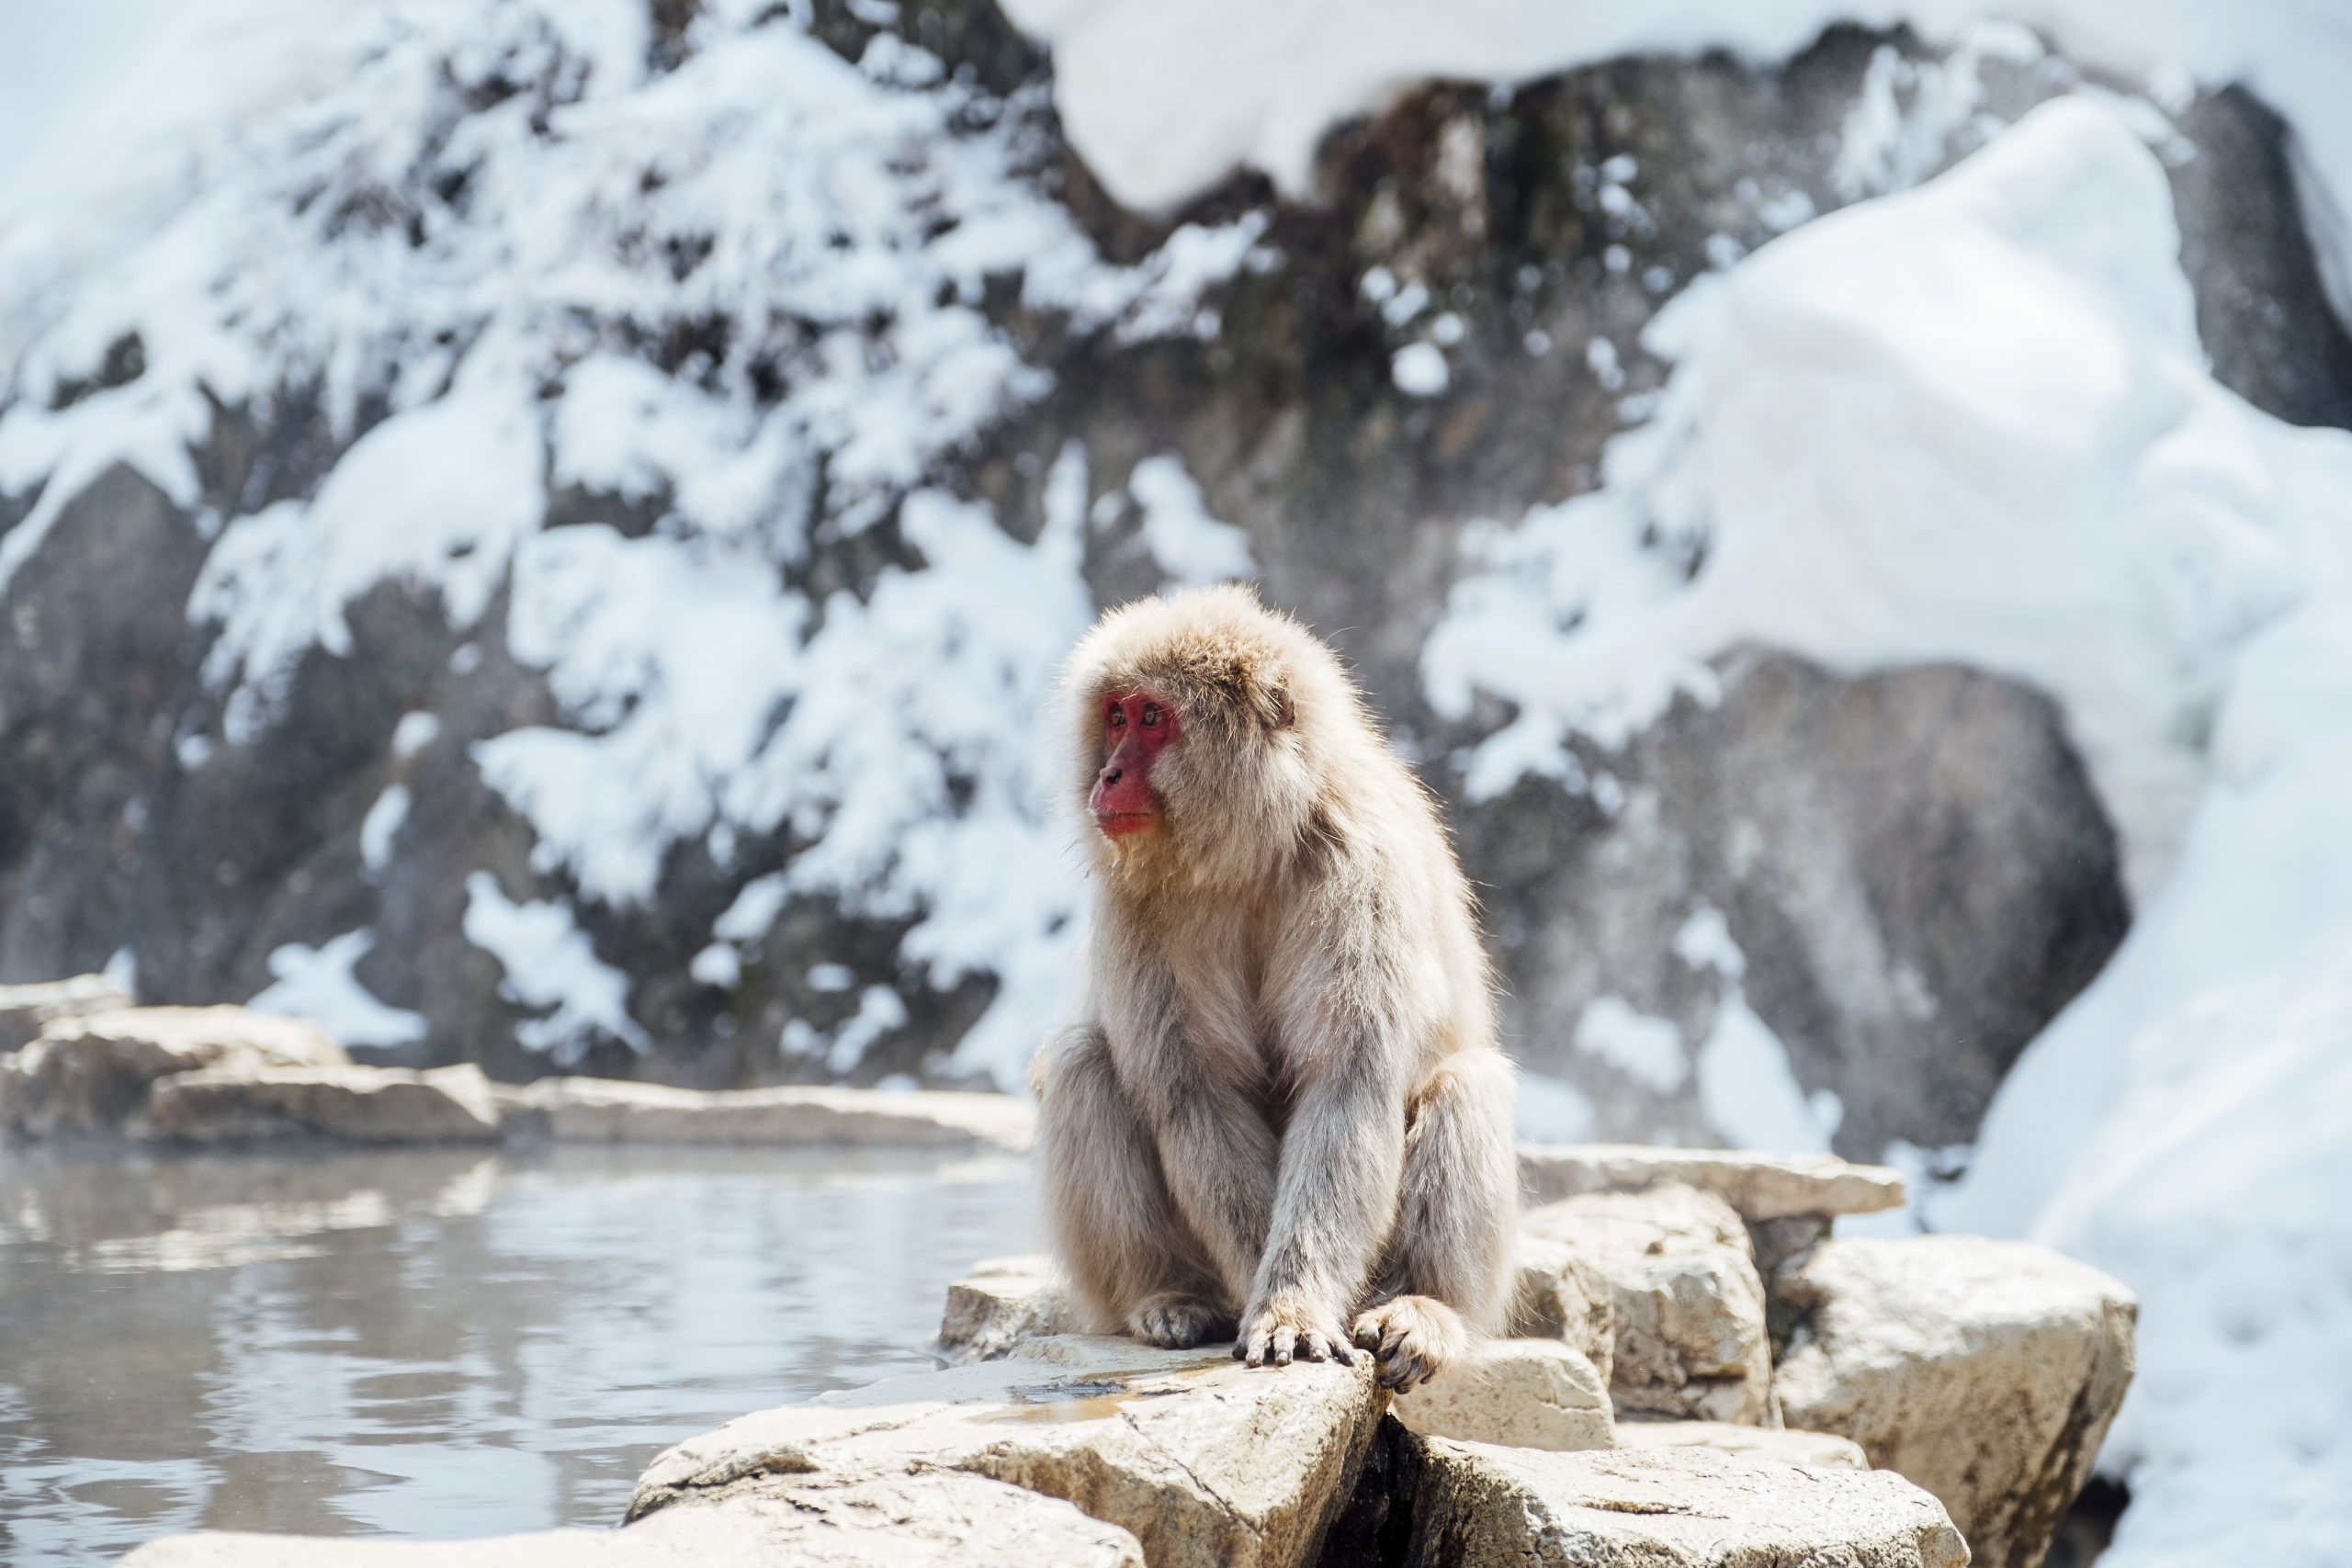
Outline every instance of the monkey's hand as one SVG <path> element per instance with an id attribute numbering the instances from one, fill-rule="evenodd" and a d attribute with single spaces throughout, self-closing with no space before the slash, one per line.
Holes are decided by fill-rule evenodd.
<path id="1" fill-rule="evenodd" d="M 1245 1314 L 1233 1354 L 1251 1367 L 1289 1365 L 1295 1359 L 1353 1365 L 1355 1358 L 1341 1319 L 1335 1314 L 1295 1296 L 1278 1295 L 1254 1304 Z"/>
<path id="2" fill-rule="evenodd" d="M 1400 1295 L 1360 1314 L 1354 1326 L 1355 1344 L 1376 1356 L 1378 1382 L 1393 1391 L 1403 1392 L 1429 1380 L 1464 1354 L 1468 1345 L 1468 1333 L 1458 1314 L 1447 1304 L 1427 1296 Z"/>

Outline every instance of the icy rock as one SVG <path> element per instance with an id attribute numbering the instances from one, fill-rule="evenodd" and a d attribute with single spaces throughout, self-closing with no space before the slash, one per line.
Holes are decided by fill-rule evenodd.
<path id="1" fill-rule="evenodd" d="M 1980 1568 L 2030 1568 L 2042 1561 L 2055 1526 L 2079 1492 L 2133 1373 L 2136 1300 L 2106 1274 L 2033 1244 L 1951 1236 L 1829 1239 L 1774 1280 L 1775 1303 L 1796 1318 L 1776 1382 L 1787 1423 L 1846 1436 L 1860 1444 L 1873 1465 L 1899 1472 L 1937 1495 L 1970 1542 Z"/>
<path id="2" fill-rule="evenodd" d="M 1781 1463 L 1813 1468 L 1871 1469 L 1870 1461 L 1860 1445 L 1836 1434 L 1791 1428 L 1781 1429 L 1705 1421 L 1638 1421 L 1617 1425 L 1613 1437 L 1618 1449 L 1652 1450 L 1685 1448 L 1706 1448 L 1728 1454 L 1767 1460 Z"/>
<path id="3" fill-rule="evenodd" d="M 1543 1205 L 1525 1215 L 1524 1230 L 1538 1242 L 1564 1244 L 1609 1284 L 1613 1333 L 1609 1378 L 1617 1413 L 1762 1424 L 1768 1419 L 1772 1375 L 1762 1289 L 1745 1225 L 1723 1198 L 1687 1187 L 1665 1185 L 1642 1193 L 1592 1193 Z"/>
<path id="4" fill-rule="evenodd" d="M 503 1113 L 515 1132 L 561 1142 L 663 1145 L 769 1145 L 1019 1151 L 1027 1148 L 1035 1118 L 1029 1105 L 1005 1095 L 944 1091 L 889 1093 L 831 1087 L 786 1087 L 711 1092 L 584 1076 L 548 1078 L 499 1093 Z"/>
<path id="5" fill-rule="evenodd" d="M 1521 1338 L 1489 1341 L 1475 1347 L 1472 1355 L 1430 1382 L 1393 1399 L 1391 1412 L 1406 1428 L 1419 1435 L 1551 1450 L 1605 1449 L 1611 1445 L 1612 1413 L 1606 1380 L 1586 1355 L 1555 1339 Z"/>
<path id="6" fill-rule="evenodd" d="M 1000 1359 L 1032 1339 L 1074 1331 L 1079 1325 L 1073 1306 L 1054 1275 L 1050 1259 L 1042 1255 L 1022 1255 L 985 1260 L 975 1265 L 969 1276 L 950 1285 L 934 1350 L 952 1360 L 969 1362 Z"/>
<path id="7" fill-rule="evenodd" d="M 1871 1213 L 1900 1207 L 1905 1197 L 1902 1175 L 1888 1167 L 1858 1164 L 1826 1155 L 1771 1154 L 1747 1151 L 1661 1148 L 1623 1145 L 1524 1145 L 1520 1147 L 1521 1186 L 1532 1201 L 1542 1202 L 1590 1193 L 1643 1191 L 1661 1185 L 1679 1184 L 1716 1194 L 1750 1223 L 1802 1216 L 1833 1216 Z"/>
<path id="8" fill-rule="evenodd" d="M 135 998 L 113 981 L 98 975 L 85 975 L 62 980 L 17 986 L 0 986 L 0 1053 L 15 1051 L 38 1037 L 50 1023 L 62 1020 L 134 1007 Z"/>
<path id="9" fill-rule="evenodd" d="M 1405 1437 L 1393 1459 L 1401 1493 L 1410 1498 L 1409 1541 L 1400 1561 L 1413 1568 L 1779 1568 L 1791 1563 L 1837 1563 L 1850 1568 L 1960 1568 L 1970 1561 L 1966 1546 L 1936 1499 L 1892 1472 L 1792 1466 L 1699 1447 L 1562 1453 Z"/>
<path id="10" fill-rule="evenodd" d="M 228 1007 L 128 1009 L 53 1021 L 40 1037 L 0 1064 L 0 1124 L 27 1136 L 123 1133 L 126 1120 L 142 1108 L 151 1084 L 168 1076 L 210 1068 L 249 1070 L 268 1067 L 346 1066 L 349 1058 L 326 1032 L 308 1022 Z"/>
<path id="11" fill-rule="evenodd" d="M 1069 1337 L 1037 1340 L 1012 1359 L 895 1380 L 809 1404 L 754 1413 L 667 1450 L 642 1475 L 628 1517 L 639 1520 L 666 1508 L 757 1495 L 796 1504 L 814 1489 L 944 1471 L 966 1471 L 1065 1499 L 1094 1517 L 1133 1531 L 1154 1568 L 1263 1568 L 1312 1562 L 1369 1447 L 1383 1404 L 1369 1366 L 1303 1363 L 1274 1371 L 1240 1367 L 1224 1347 L 1186 1352 L 1158 1351 L 1124 1339 Z"/>
<path id="12" fill-rule="evenodd" d="M 285 1137 L 318 1136 L 365 1144 L 492 1143 L 503 1136 L 492 1087 L 477 1066 L 467 1064 L 423 1072 L 355 1066 L 307 1067 L 218 1067 L 177 1075 L 155 1084 L 150 1095 L 142 1130 L 153 1137 L 204 1144 L 255 1142 Z"/>
<path id="13" fill-rule="evenodd" d="M 1038 1563 L 1070 1564 L 1074 1568 L 1143 1568 L 1142 1551 L 1130 1532 L 1089 1517 L 1065 1502 L 975 1475 L 951 1472 L 797 1488 L 790 1502 L 745 1497 L 722 1507 L 669 1510 L 622 1531 L 570 1529 L 469 1540 L 413 1542 L 207 1532 L 166 1539 L 132 1552 L 125 1568 L 687 1568 L 690 1564 L 722 1563 L 733 1568 L 1029 1568 Z"/>

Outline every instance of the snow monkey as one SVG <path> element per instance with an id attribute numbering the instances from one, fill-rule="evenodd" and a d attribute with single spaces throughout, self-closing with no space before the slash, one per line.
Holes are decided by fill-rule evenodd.
<path id="1" fill-rule="evenodd" d="M 1092 1328 L 1175 1348 L 1235 1336 L 1235 1355 L 1254 1367 L 1373 1354 L 1381 1382 L 1395 1389 L 1426 1381 L 1502 1318 L 1517 1207 L 1512 1067 L 1497 1047 L 1494 996 L 1468 888 L 1431 800 L 1384 739 L 1335 654 L 1293 618 L 1262 608 L 1250 590 L 1227 586 L 1146 600 L 1109 612 L 1077 648 L 1065 672 L 1078 801 L 1085 805 L 1097 891 L 1083 1021 L 1049 1039 L 1035 1064 L 1042 1182 L 1062 1263 Z"/>

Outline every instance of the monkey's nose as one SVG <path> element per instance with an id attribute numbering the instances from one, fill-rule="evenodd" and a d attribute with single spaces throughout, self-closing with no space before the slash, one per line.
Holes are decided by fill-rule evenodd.
<path id="1" fill-rule="evenodd" d="M 1103 786 L 1115 785 L 1123 776 L 1123 768 L 1113 767 L 1105 769 L 1101 775 L 1100 782 Z"/>

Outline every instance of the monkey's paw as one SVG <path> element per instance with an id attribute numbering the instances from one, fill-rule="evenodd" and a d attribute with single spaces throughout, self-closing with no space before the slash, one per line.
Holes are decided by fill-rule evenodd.
<path id="1" fill-rule="evenodd" d="M 1208 1339 L 1221 1338 L 1232 1333 L 1236 1324 L 1232 1314 L 1204 1300 L 1178 1292 L 1164 1292 L 1145 1299 L 1131 1311 L 1125 1322 L 1130 1335 L 1147 1344 L 1164 1348 L 1189 1348 Z"/>
<path id="2" fill-rule="evenodd" d="M 1457 1312 L 1444 1303 L 1428 1296 L 1400 1295 L 1361 1313 L 1352 1328 L 1355 1345 L 1376 1355 L 1380 1384 L 1400 1393 L 1428 1381 L 1463 1355 L 1467 1348 L 1468 1334 Z"/>
<path id="3" fill-rule="evenodd" d="M 1276 1297 L 1246 1312 L 1233 1354 L 1251 1367 L 1289 1365 L 1295 1359 L 1353 1365 L 1355 1358 L 1338 1318 L 1294 1297 Z"/>

